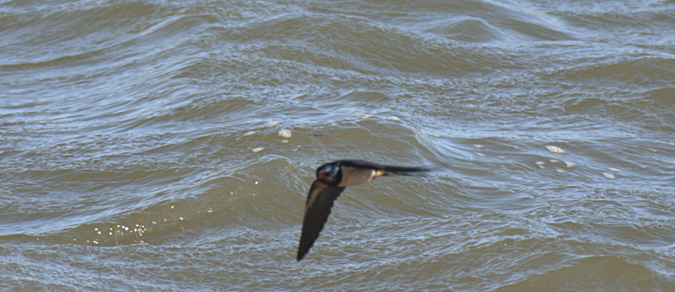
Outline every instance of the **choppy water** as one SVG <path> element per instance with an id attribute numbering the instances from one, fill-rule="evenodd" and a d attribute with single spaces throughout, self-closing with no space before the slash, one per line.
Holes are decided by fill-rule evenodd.
<path id="1" fill-rule="evenodd" d="M 675 291 L 675 1 L 58 1 L 1 1 L 0 16 L 0 290 L 59 291 L 312 290 L 355 291 Z M 303 262 L 294 261 L 305 198 L 317 165 L 344 157 L 401 165 L 437 165 L 441 169 L 425 177 L 381 178 L 367 185 L 350 188 L 340 197 L 321 237 Z"/>

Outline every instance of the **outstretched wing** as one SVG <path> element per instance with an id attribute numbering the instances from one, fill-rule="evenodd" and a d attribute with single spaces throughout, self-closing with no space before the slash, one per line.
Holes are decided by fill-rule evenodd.
<path id="1" fill-rule="evenodd" d="M 387 175 L 413 175 L 417 173 L 424 172 L 432 171 L 432 168 L 424 167 L 406 167 L 400 166 L 386 165 L 360 160 L 341 160 L 337 162 L 339 162 L 341 166 L 346 166 L 364 169 L 371 169 L 379 171 L 384 171 L 383 173 L 376 176 Z"/>
<path id="2" fill-rule="evenodd" d="M 327 220 L 333 206 L 334 202 L 345 188 L 329 186 L 317 180 L 311 186 L 306 202 L 304 218 L 302 230 L 297 257 L 299 262 L 308 252 L 318 237 L 324 225 Z"/>

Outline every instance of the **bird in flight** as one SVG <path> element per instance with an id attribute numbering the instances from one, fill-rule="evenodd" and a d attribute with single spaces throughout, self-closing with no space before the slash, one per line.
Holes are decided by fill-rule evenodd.
<path id="1" fill-rule="evenodd" d="M 398 175 L 411 175 L 422 172 L 430 171 L 431 169 L 423 167 L 406 167 L 383 165 L 360 160 L 338 160 L 321 166 L 317 169 L 316 174 L 317 179 L 312 184 L 308 194 L 305 206 L 305 211 L 297 258 L 298 262 L 307 254 L 317 238 L 329 216 L 335 200 L 343 192 L 346 187 L 362 184 L 381 176 Z"/>

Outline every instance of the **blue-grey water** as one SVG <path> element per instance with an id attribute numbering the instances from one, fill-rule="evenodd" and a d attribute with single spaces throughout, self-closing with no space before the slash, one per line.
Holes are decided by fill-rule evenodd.
<path id="1" fill-rule="evenodd" d="M 0 291 L 675 291 L 675 2 L 671 1 L 173 1 L 0 1 Z M 411 166 L 436 166 L 437 170 L 423 177 L 386 177 L 346 190 L 338 200 L 319 240 L 301 263 L 295 260 L 306 195 L 317 165 L 344 158 Z"/>

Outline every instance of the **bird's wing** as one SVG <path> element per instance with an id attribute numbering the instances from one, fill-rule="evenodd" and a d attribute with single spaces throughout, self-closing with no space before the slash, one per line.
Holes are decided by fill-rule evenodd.
<path id="1" fill-rule="evenodd" d="M 326 185 L 317 179 L 312 185 L 309 191 L 305 207 L 305 212 L 297 259 L 299 261 L 305 256 L 317 238 L 327 220 L 334 202 L 344 189 L 344 187 L 335 187 Z"/>
<path id="2" fill-rule="evenodd" d="M 427 172 L 433 170 L 433 169 L 426 167 L 406 167 L 400 166 L 386 165 L 360 160 L 339 160 L 341 166 L 346 166 L 364 169 L 384 170 L 384 173 L 380 175 L 413 175 L 417 173 L 423 172 Z"/>

